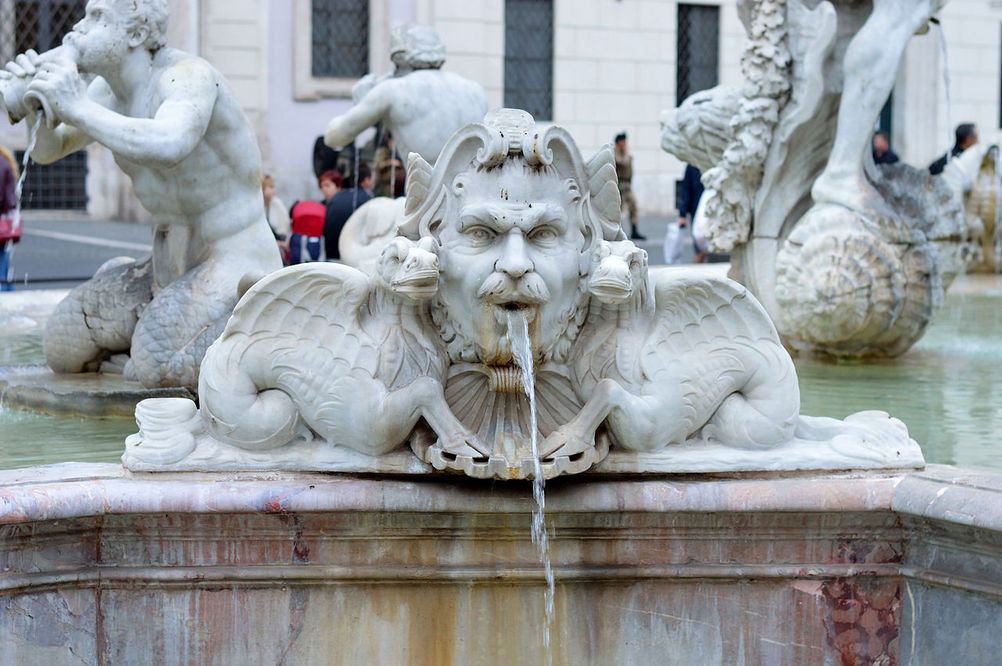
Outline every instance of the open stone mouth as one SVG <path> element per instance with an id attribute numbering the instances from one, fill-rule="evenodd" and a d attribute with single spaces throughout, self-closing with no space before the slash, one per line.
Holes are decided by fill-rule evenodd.
<path id="1" fill-rule="evenodd" d="M 494 302 L 492 306 L 497 323 L 506 329 L 508 326 L 508 317 L 512 314 L 522 314 L 530 324 L 536 319 L 537 313 L 537 304 L 533 303 L 518 301 L 506 301 L 504 302 Z"/>

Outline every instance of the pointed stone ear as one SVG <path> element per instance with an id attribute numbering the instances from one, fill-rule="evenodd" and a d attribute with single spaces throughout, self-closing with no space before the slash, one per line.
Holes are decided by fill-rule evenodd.
<path id="1" fill-rule="evenodd" d="M 433 167 L 417 153 L 411 152 L 408 156 L 405 208 L 405 215 L 410 215 L 416 212 L 428 196 L 433 172 Z"/>
<path id="2" fill-rule="evenodd" d="M 611 145 L 606 143 L 589 161 L 586 166 L 588 181 L 588 187 L 593 208 L 599 214 L 603 237 L 606 240 L 616 240 L 621 235 L 620 220 L 621 202 L 615 166 L 615 158 Z"/>

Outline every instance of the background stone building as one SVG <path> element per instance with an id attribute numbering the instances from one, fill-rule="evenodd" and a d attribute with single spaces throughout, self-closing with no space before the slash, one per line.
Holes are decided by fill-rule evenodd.
<path id="1" fill-rule="evenodd" d="M 571 130 L 586 156 L 620 132 L 627 131 L 635 158 L 635 190 L 642 210 L 665 215 L 674 210 L 674 185 L 684 166 L 660 150 L 659 114 L 689 94 L 716 84 L 740 84 L 740 57 L 744 36 L 732 0 L 676 2 L 672 0 L 172 0 L 171 44 L 205 57 L 225 74 L 259 136 L 266 170 L 275 176 L 285 201 L 316 195 L 312 169 L 313 144 L 331 118 L 351 107 L 350 88 L 361 73 L 387 71 L 389 30 L 398 23 L 417 22 L 433 25 L 449 49 L 446 68 L 484 84 L 491 106 L 510 105 L 528 108 L 538 119 L 553 121 Z M 993 137 L 1002 125 L 1002 3 L 998 0 L 951 0 L 941 15 L 947 46 L 945 59 L 936 30 L 913 39 L 899 73 L 897 86 L 881 122 L 891 131 L 893 147 L 905 161 L 923 166 L 950 147 L 953 123 L 975 121 L 985 137 Z M 135 218 L 143 214 L 106 150 L 94 147 L 62 164 L 33 171 L 31 207 L 85 210 L 98 217 Z M 49 48 L 82 12 L 86 0 L 0 0 L 0 59 L 31 46 Z M 25 144 L 24 130 L 0 122 L 0 141 L 22 150 Z M 946 109 L 945 72 L 949 73 L 952 109 Z"/>

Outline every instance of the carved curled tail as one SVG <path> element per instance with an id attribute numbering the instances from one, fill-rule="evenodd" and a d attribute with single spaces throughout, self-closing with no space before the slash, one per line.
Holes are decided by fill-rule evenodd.
<path id="1" fill-rule="evenodd" d="M 230 355 L 237 351 L 236 357 L 245 349 L 235 350 L 234 345 L 217 343 L 207 350 L 201 370 L 199 382 L 199 395 L 204 424 L 208 432 L 219 440 L 246 450 L 266 450 L 279 447 L 292 441 L 301 428 L 300 413 L 290 396 L 283 391 L 274 389 L 259 392 L 250 374 L 244 369 L 246 365 L 230 362 Z"/>
<path id="2" fill-rule="evenodd" d="M 794 437 L 800 407 L 798 378 L 790 356 L 779 344 L 759 342 L 748 346 L 749 350 L 761 355 L 759 367 L 752 372 L 746 383 L 738 392 L 732 393 L 724 399 L 703 429 L 703 435 L 739 448 L 766 448 L 787 442 Z"/>

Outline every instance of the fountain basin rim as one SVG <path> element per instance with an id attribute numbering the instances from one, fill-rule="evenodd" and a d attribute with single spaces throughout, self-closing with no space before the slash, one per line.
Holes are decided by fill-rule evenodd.
<path id="1" fill-rule="evenodd" d="M 414 512 L 481 514 L 529 514 L 532 509 L 532 497 L 527 484 L 484 484 L 453 476 L 409 478 L 301 473 L 134 473 L 114 464 L 62 464 L 0 472 L 0 524 L 72 519 L 87 516 L 163 513 L 219 513 Z M 922 473 L 820 473 L 781 477 L 751 475 L 726 478 L 613 478 L 587 475 L 550 484 L 547 490 L 547 513 L 660 513 L 890 511 L 897 487 L 905 481 L 939 483 L 958 476 L 957 468 L 938 466 Z M 1002 491 L 1002 475 L 994 476 L 996 498 Z M 1002 531 L 1002 516 L 984 526 Z"/>

